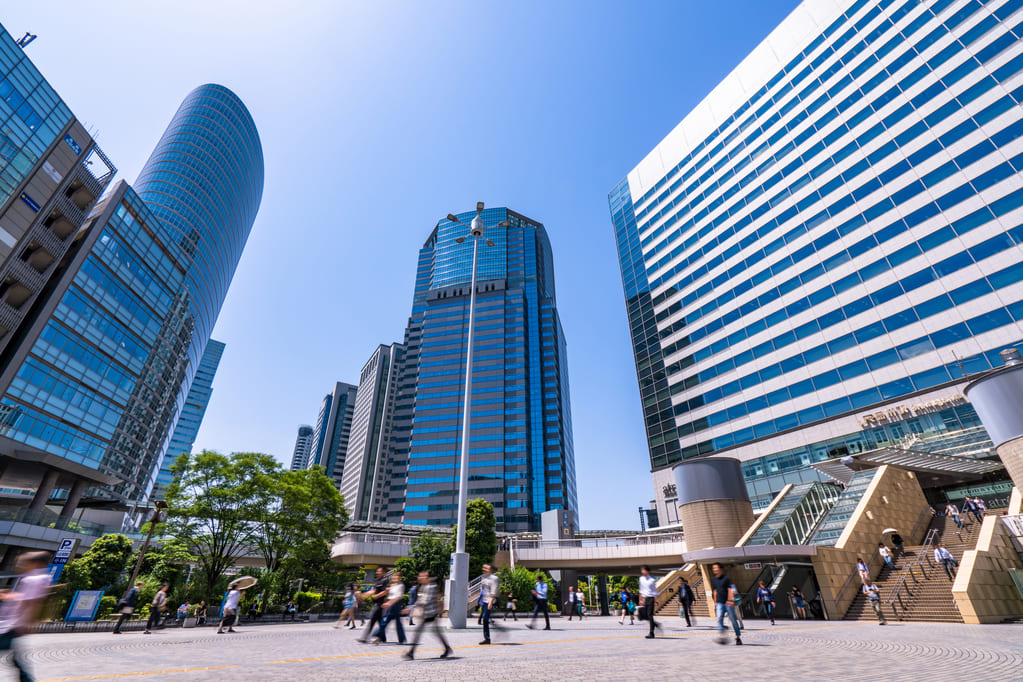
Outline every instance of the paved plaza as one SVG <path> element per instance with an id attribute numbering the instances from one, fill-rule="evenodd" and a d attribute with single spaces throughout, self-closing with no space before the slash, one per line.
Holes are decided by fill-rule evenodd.
<path id="1" fill-rule="evenodd" d="M 875 623 L 810 621 L 775 625 L 749 620 L 742 647 L 718 645 L 709 620 L 687 629 L 675 619 L 666 619 L 663 637 L 647 641 L 643 624 L 619 626 L 616 618 L 592 618 L 580 622 L 554 618 L 551 631 L 525 629 L 521 620 L 496 635 L 494 646 L 479 646 L 480 628 L 448 634 L 456 652 L 450 660 L 437 659 L 441 650 L 433 636 L 426 632 L 415 662 L 402 659 L 405 648 L 395 644 L 367 645 L 356 642 L 357 631 L 337 630 L 324 623 L 240 627 L 236 634 L 217 635 L 214 628 L 161 630 L 156 633 L 35 635 L 23 642 L 28 660 L 38 680 L 65 681 L 133 678 L 169 680 L 438 680 L 442 679 L 547 680 L 664 679 L 668 677 L 703 680 L 742 679 L 823 680 L 859 678 L 881 680 L 1023 680 L 1023 625 L 897 624 L 881 627 Z"/>

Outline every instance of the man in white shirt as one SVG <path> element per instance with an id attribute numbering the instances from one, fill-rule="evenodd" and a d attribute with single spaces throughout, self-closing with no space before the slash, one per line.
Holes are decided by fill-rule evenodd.
<path id="1" fill-rule="evenodd" d="M 655 638 L 654 629 L 661 627 L 654 619 L 655 602 L 658 592 L 656 585 L 656 579 L 651 576 L 649 571 L 649 567 L 645 565 L 641 567 L 641 575 L 639 579 L 639 591 L 643 610 L 642 615 L 642 619 L 649 621 L 649 632 L 646 638 Z"/>
<path id="2" fill-rule="evenodd" d="M 531 621 L 526 627 L 533 629 L 535 625 L 536 619 L 539 613 L 542 612 L 545 620 L 545 630 L 551 630 L 547 604 L 548 588 L 543 574 L 540 574 L 532 592 L 534 599 L 534 609 Z"/>
<path id="3" fill-rule="evenodd" d="M 936 562 L 941 564 L 945 571 L 950 581 L 954 581 L 954 573 L 952 569 L 957 563 L 954 557 L 943 544 L 939 544 L 934 551 L 934 557 Z"/>
<path id="4" fill-rule="evenodd" d="M 490 633 L 491 619 L 493 610 L 496 605 L 499 591 L 499 582 L 497 576 L 493 574 L 492 567 L 488 564 L 482 565 L 483 575 L 481 582 L 481 607 L 482 611 L 481 618 L 483 627 L 484 637 L 480 644 L 487 645 L 491 644 Z"/>
<path id="5" fill-rule="evenodd" d="M 894 570 L 894 563 L 892 555 L 889 549 L 883 543 L 879 543 L 878 552 L 890 570 Z"/>
<path id="6" fill-rule="evenodd" d="M 0 597 L 3 601 L 0 611 L 0 654 L 10 650 L 12 654 L 10 661 L 18 671 L 20 680 L 33 680 L 20 658 L 14 644 L 17 638 L 31 632 L 36 622 L 50 587 L 50 577 L 46 570 L 50 556 L 45 552 L 31 552 L 22 555 L 17 559 L 16 570 L 21 576 L 14 591 L 1 591 Z"/>
<path id="7" fill-rule="evenodd" d="M 870 581 L 866 581 L 862 587 L 862 591 L 867 597 L 870 604 L 879 620 L 879 625 L 886 625 L 886 621 L 882 612 L 880 591 L 877 585 Z"/>

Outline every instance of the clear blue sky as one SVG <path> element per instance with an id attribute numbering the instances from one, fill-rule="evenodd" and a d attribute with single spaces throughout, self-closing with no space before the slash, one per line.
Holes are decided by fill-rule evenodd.
<path id="1" fill-rule="evenodd" d="M 637 508 L 652 499 L 652 485 L 607 194 L 797 4 L 796 0 L 750 0 L 443 2 L 438 0 L 394 2 L 183 0 L 167 2 L 53 0 L 4 3 L 0 19 L 12 34 L 38 33 L 28 53 L 119 168 L 119 176 L 132 182 L 183 96 L 198 83 L 219 82 L 235 90 L 247 104 L 261 133 L 267 172 L 262 206 L 213 336 L 228 343 L 196 447 L 225 451 L 262 451 L 289 460 L 298 423 L 314 423 L 320 401 L 336 379 L 357 383 L 359 371 L 376 344 L 401 340 L 409 311 L 418 249 L 439 217 L 471 209 L 477 200 L 510 207 L 545 224 L 554 250 L 559 313 L 567 336 L 581 521 L 584 528 L 638 528 Z"/>

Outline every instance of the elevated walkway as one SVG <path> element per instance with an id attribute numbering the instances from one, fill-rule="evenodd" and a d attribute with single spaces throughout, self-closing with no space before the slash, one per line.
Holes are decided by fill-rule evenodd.
<path id="1" fill-rule="evenodd" d="M 523 540 L 515 538 L 510 538 L 510 561 L 513 566 L 521 565 L 533 569 L 559 570 L 564 569 L 587 573 L 638 574 L 640 566 L 647 565 L 654 569 L 676 569 L 682 562 L 682 555 L 685 550 L 685 542 L 682 532 L 643 534 L 620 537 L 594 538 L 580 538 L 568 540 Z"/>

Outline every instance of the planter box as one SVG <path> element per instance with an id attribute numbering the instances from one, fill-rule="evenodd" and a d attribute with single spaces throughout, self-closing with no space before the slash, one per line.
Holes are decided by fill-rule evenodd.
<path id="1" fill-rule="evenodd" d="M 309 615 L 308 613 L 308 622 L 316 622 L 319 614 L 314 613 L 310 613 Z"/>
<path id="2" fill-rule="evenodd" d="M 196 617 L 188 617 L 184 619 L 183 628 L 193 628 L 197 626 L 198 618 Z"/>

